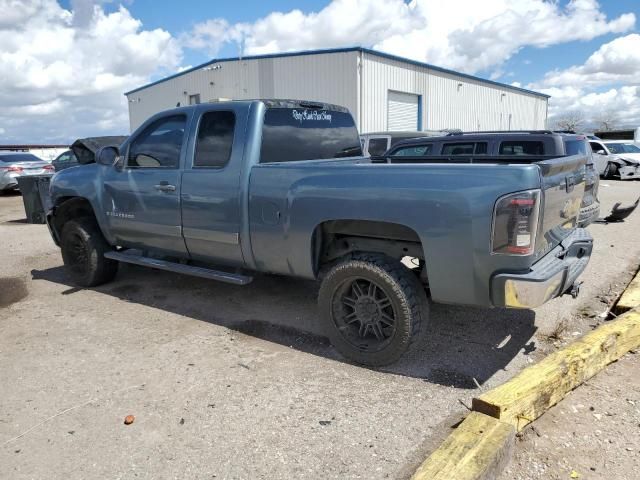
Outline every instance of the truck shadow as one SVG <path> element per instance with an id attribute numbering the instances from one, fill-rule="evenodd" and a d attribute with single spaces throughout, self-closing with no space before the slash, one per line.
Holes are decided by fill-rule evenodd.
<path id="1" fill-rule="evenodd" d="M 345 362 L 323 335 L 323 328 L 317 314 L 316 298 L 319 283 L 286 277 L 259 275 L 249 286 L 242 287 L 129 265 L 122 265 L 115 282 L 93 289 L 124 301 L 140 304 L 229 328 L 245 335 L 284 345 L 304 352 Z M 398 363 L 381 369 L 385 372 L 422 379 L 428 382 L 464 389 L 476 388 L 504 368 L 522 351 L 525 356 L 537 348 L 532 338 L 535 332 L 535 312 L 528 310 L 485 309 L 431 304 L 428 324 L 410 350 Z M 69 286 L 62 295 L 73 294 L 83 289 L 72 286 L 62 266 L 48 269 L 31 271 L 33 280 L 45 280 Z"/>

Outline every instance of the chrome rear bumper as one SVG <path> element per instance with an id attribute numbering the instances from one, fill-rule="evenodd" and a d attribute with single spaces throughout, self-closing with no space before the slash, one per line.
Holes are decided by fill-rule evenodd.
<path id="1" fill-rule="evenodd" d="M 491 287 L 492 301 L 495 306 L 518 308 L 535 308 L 560 295 L 571 289 L 579 276 L 585 269 L 589 261 L 593 245 L 593 239 L 586 230 L 578 228 L 551 251 L 531 267 L 530 271 L 522 273 L 499 273 L 492 277 Z"/>

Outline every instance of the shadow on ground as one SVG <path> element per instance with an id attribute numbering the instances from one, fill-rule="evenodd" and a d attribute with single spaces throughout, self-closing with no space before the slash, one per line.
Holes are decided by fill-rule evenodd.
<path id="1" fill-rule="evenodd" d="M 119 299 L 171 312 L 202 321 L 224 326 L 244 334 L 291 347 L 304 352 L 344 361 L 332 347 L 323 335 L 323 328 L 317 315 L 316 299 L 318 283 L 288 277 L 260 275 L 248 286 L 242 287 L 130 265 L 121 265 L 117 280 L 94 290 Z M 521 351 L 526 355 L 537 349 L 532 338 L 535 332 L 535 313 L 529 310 L 483 309 L 430 304 L 430 319 L 420 338 L 399 362 L 382 370 L 390 373 L 418 378 L 438 384 L 460 388 L 477 388 L 476 382 L 481 385 L 504 367 Z M 70 295 L 82 290 L 71 285 L 62 266 L 44 270 L 31 270 L 33 279 L 54 282 L 68 286 L 62 295 Z"/>

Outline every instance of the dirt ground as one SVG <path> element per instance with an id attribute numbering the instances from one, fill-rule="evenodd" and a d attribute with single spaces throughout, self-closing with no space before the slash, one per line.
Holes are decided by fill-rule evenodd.
<path id="1" fill-rule="evenodd" d="M 620 480 L 637 480 L 640 476 L 640 354 L 629 354 L 611 365 L 582 386 L 570 393 L 565 399 L 542 416 L 516 440 L 515 454 L 510 466 L 503 473 L 499 480 L 558 480 L 576 478 L 587 480 L 613 479 Z"/>
<path id="2" fill-rule="evenodd" d="M 44 225 L 26 225 L 20 195 L 0 196 L 0 235 L 3 247 L 0 274 L 0 478 L 22 479 L 149 478 L 407 478 L 464 414 L 473 396 L 502 382 L 548 352 L 604 321 L 603 311 L 628 282 L 640 259 L 640 211 L 621 224 L 596 224 L 589 228 L 597 241 L 578 301 L 565 296 L 535 310 L 501 310 L 431 305 L 429 326 L 410 353 L 390 368 L 374 370 L 346 363 L 323 338 L 316 314 L 316 283 L 263 275 L 245 288 L 131 266 L 123 266 L 114 282 L 95 289 L 79 289 L 70 284 L 62 268 L 60 256 Z M 640 194 L 640 183 L 606 182 L 600 187 L 604 212 L 617 200 L 628 204 Z M 123 425 L 125 415 L 135 415 L 134 424 Z"/>

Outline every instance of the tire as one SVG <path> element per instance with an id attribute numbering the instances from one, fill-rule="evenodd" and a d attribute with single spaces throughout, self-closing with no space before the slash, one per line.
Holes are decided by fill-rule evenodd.
<path id="1" fill-rule="evenodd" d="M 604 178 L 608 179 L 612 179 L 618 175 L 618 165 L 610 162 L 607 165 L 604 172 Z"/>
<path id="2" fill-rule="evenodd" d="M 105 252 L 112 250 L 111 246 L 107 243 L 94 219 L 87 217 L 71 220 L 64 224 L 61 236 L 61 251 L 64 264 L 74 283 L 82 287 L 93 287 L 106 283 L 115 277 L 118 267 L 118 262 L 104 257 Z"/>
<path id="3" fill-rule="evenodd" d="M 318 300 L 321 317 L 325 325 L 327 335 L 334 346 L 344 357 L 358 363 L 374 367 L 395 363 L 406 351 L 419 334 L 421 324 L 428 317 L 428 303 L 423 286 L 415 275 L 398 261 L 380 254 L 356 254 L 334 265 L 324 276 L 320 289 Z"/>

